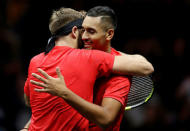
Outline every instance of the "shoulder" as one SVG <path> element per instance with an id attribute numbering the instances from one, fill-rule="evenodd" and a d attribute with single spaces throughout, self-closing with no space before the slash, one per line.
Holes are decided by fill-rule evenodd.
<path id="1" fill-rule="evenodd" d="M 107 53 L 102 51 L 93 49 L 94 50 L 81 49 L 76 49 L 76 51 L 87 54 L 106 54 L 104 53 L 108 54 Z"/>
<path id="2" fill-rule="evenodd" d="M 120 76 L 113 76 L 108 82 L 107 80 L 107 84 L 104 95 L 104 98 L 110 98 L 115 99 L 120 102 L 124 107 L 126 99 L 127 97 L 128 92 L 129 94 L 130 85 L 131 85 L 130 81 L 128 77 Z"/>
<path id="3" fill-rule="evenodd" d="M 123 85 L 121 84 L 125 85 L 129 85 L 131 82 L 131 76 L 122 76 L 116 75 L 112 75 L 109 80 L 108 82 L 111 84 L 116 85 L 120 85 L 118 84 Z"/>
<path id="4" fill-rule="evenodd" d="M 111 54 L 114 55 L 121 55 L 121 53 L 115 49 L 113 48 L 111 48 Z"/>
<path id="5" fill-rule="evenodd" d="M 105 58 L 113 56 L 114 55 L 98 50 L 94 50 L 80 49 L 77 49 L 73 50 L 73 54 L 74 52 L 76 56 L 76 54 L 82 56 L 80 57 L 85 57 L 85 59 L 90 58 L 94 59 L 98 59 Z"/>
<path id="6" fill-rule="evenodd" d="M 39 62 L 44 56 L 45 58 L 45 56 L 44 52 L 41 53 L 31 58 L 30 63 Z"/>

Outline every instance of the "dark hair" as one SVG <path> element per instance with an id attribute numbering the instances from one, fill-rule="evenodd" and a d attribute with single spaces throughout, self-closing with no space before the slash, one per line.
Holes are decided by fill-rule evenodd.
<path id="1" fill-rule="evenodd" d="M 87 12 L 87 16 L 97 17 L 101 17 L 102 22 L 104 25 L 104 27 L 106 30 L 111 28 L 116 29 L 117 27 L 117 18 L 115 13 L 114 10 L 107 6 L 97 6 L 92 8 Z"/>

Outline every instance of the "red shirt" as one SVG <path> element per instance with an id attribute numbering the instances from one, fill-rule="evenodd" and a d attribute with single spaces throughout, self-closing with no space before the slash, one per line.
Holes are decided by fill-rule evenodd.
<path id="1" fill-rule="evenodd" d="M 81 50 L 63 46 L 56 46 L 46 55 L 42 53 L 32 58 L 29 68 L 27 81 L 26 81 L 24 89 L 26 95 L 29 97 L 30 101 L 31 110 L 32 110 L 31 122 L 29 130 L 36 131 L 60 131 L 67 130 L 65 131 L 76 130 L 88 130 L 89 126 L 89 121 L 81 115 L 74 109 L 65 102 L 61 97 L 53 96 L 47 93 L 41 93 L 34 91 L 34 88 L 42 88 L 34 85 L 29 82 L 31 80 L 39 81 L 30 74 L 35 73 L 39 74 L 36 68 L 40 68 L 47 72 L 51 77 L 57 77 L 55 70 L 59 66 L 64 77 L 67 87 L 71 89 L 75 93 L 89 102 L 93 102 L 93 89 L 96 78 L 100 76 L 107 76 L 111 72 L 113 65 L 114 60 L 114 56 L 100 51 L 90 50 Z"/>
<path id="2" fill-rule="evenodd" d="M 102 101 L 103 98 L 107 97 L 115 99 L 121 103 L 122 105 L 121 109 L 115 121 L 110 127 L 105 130 L 108 131 L 118 131 L 120 130 L 120 126 L 123 116 L 125 109 L 126 104 L 127 96 L 129 92 L 131 81 L 130 82 L 130 77 L 114 75 L 110 75 L 112 76 L 101 78 L 99 78 L 96 82 L 94 90 L 94 103 L 98 105 L 101 105 Z M 90 131 L 102 131 L 102 129 L 93 123 L 90 123 Z M 120 53 L 116 51 L 116 50 L 112 48 L 111 53 L 111 54 L 116 55 L 120 55 Z"/>

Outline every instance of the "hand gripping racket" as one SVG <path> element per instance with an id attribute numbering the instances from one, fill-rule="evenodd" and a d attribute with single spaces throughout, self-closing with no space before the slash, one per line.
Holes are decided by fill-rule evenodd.
<path id="1" fill-rule="evenodd" d="M 154 89 L 153 84 L 153 80 L 152 82 L 151 76 L 133 76 L 132 78 L 132 82 L 128 96 L 127 104 L 125 108 L 125 110 L 129 110 L 133 108 L 137 107 L 147 102 L 151 97 L 153 93 Z"/>

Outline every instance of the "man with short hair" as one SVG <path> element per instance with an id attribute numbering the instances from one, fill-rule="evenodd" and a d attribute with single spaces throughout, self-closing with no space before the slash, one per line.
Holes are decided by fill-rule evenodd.
<path id="1" fill-rule="evenodd" d="M 108 131 L 108 130 L 113 131 L 119 131 L 124 112 L 131 83 L 131 76 L 121 76 L 113 74 L 108 77 L 103 77 L 96 80 L 94 91 L 94 99 L 93 103 L 98 104 L 96 105 L 101 105 L 102 111 L 103 116 L 102 121 L 104 121 L 104 125 L 100 122 L 97 124 L 90 122 L 90 127 L 88 128 L 92 131 L 103 130 L 99 127 L 102 127 Z M 117 18 L 115 13 L 114 10 L 106 6 L 96 6 L 88 11 L 86 16 L 83 22 L 83 30 L 84 30 L 82 38 L 84 42 L 84 47 L 90 49 L 97 49 L 111 54 L 117 56 L 122 54 L 113 48 L 111 46 L 111 41 L 114 35 L 114 33 L 117 27 Z"/>
<path id="2" fill-rule="evenodd" d="M 143 74 L 150 74 L 153 70 L 152 65 L 142 57 L 132 57 L 137 58 L 136 60 L 126 55 L 114 57 L 114 56 L 109 54 L 98 51 L 88 50 L 78 50 L 72 48 L 77 48 L 77 41 L 79 33 L 77 27 L 80 28 L 80 18 L 76 18 L 76 20 L 72 20 L 64 25 L 61 21 L 64 21 L 69 15 L 73 17 L 70 11 L 66 12 L 63 7 L 63 10 L 59 10 L 54 12 L 51 18 L 55 18 L 49 22 L 51 27 L 57 27 L 54 25 L 61 26 L 58 28 L 54 28 L 56 29 L 52 37 L 49 41 L 49 44 L 45 54 L 43 53 L 33 58 L 31 61 L 29 69 L 28 78 L 26 82 L 25 87 L 26 98 L 30 100 L 30 104 L 32 111 L 32 115 L 31 119 L 30 130 L 52 130 L 88 130 L 89 124 L 87 120 L 83 117 L 75 110 L 71 106 L 78 110 L 82 115 L 86 116 L 86 111 L 82 112 L 80 110 L 80 102 L 84 102 L 86 100 L 92 103 L 93 93 L 93 88 L 96 78 L 109 75 L 110 72 L 118 72 L 126 74 L 133 72 L 134 68 L 138 68 L 142 69 L 134 72 L 142 75 Z M 60 73 L 62 73 L 65 78 L 58 82 L 66 82 L 67 88 L 54 94 L 55 96 L 45 93 L 34 92 L 34 88 L 39 88 L 39 86 L 36 86 L 29 83 L 30 80 L 34 80 L 38 82 L 40 81 L 31 76 L 32 73 L 40 74 L 36 71 L 38 67 L 44 70 L 39 70 L 41 73 L 45 71 L 53 77 L 58 77 L 54 71 L 56 66 L 59 66 L 61 70 L 57 71 L 59 77 L 61 77 Z M 134 65 L 132 69 L 126 66 L 128 62 Z M 33 74 L 37 78 L 43 81 L 47 81 L 43 78 Z M 36 90 L 52 93 L 43 88 Z M 135 62 L 138 58 L 138 62 L 144 62 L 140 65 Z M 47 88 L 45 84 L 39 85 Z M 55 46 L 56 47 L 51 43 L 55 42 Z M 61 16 L 65 14 L 65 18 Z M 64 101 L 60 98 L 61 96 L 64 100 Z M 46 78 L 48 77 L 46 74 Z M 52 22 L 55 24 L 50 23 Z"/>

